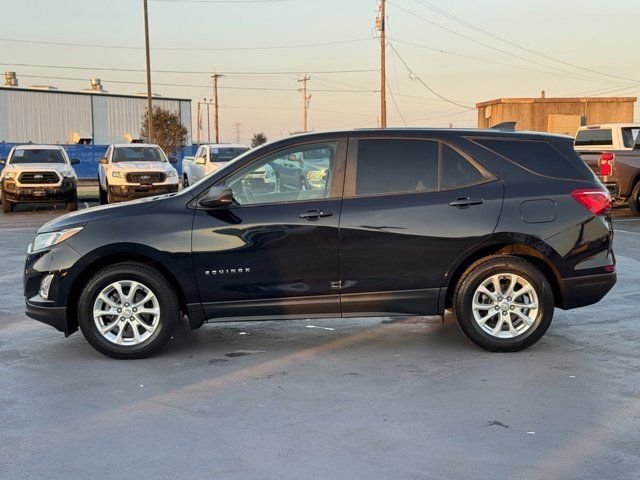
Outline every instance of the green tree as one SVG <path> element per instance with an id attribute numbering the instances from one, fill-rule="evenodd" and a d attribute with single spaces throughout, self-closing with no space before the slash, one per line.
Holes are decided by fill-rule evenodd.
<path id="1" fill-rule="evenodd" d="M 175 153 L 186 145 L 188 138 L 188 130 L 181 122 L 179 115 L 164 109 L 158 106 L 154 106 L 152 119 L 153 127 L 153 143 L 158 144 L 167 155 L 171 155 Z M 148 110 L 145 111 L 141 119 L 142 124 L 140 134 L 141 139 L 145 142 L 150 143 L 148 132 Z"/>
<path id="2" fill-rule="evenodd" d="M 259 146 L 267 142 L 268 139 L 267 139 L 266 135 L 262 132 L 258 132 L 253 135 L 251 142 L 251 147 L 254 148 Z"/>

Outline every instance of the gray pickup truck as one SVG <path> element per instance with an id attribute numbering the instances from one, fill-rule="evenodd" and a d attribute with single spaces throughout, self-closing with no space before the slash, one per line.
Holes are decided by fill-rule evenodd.
<path id="1" fill-rule="evenodd" d="M 640 135 L 636 140 L 633 150 L 581 151 L 579 144 L 574 147 L 584 161 L 594 172 L 609 191 L 615 204 L 628 204 L 634 215 L 640 216 Z"/>

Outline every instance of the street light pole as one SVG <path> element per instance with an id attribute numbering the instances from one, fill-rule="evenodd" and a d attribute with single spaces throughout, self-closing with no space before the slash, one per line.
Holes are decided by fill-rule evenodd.
<path id="1" fill-rule="evenodd" d="M 148 128 L 149 143 L 153 143 L 154 136 L 153 133 L 153 121 L 152 98 L 151 76 L 150 55 L 149 37 L 148 14 L 148 0 L 143 0 L 144 10 L 144 19 L 145 41 L 146 65 L 147 91 L 147 106 Z"/>

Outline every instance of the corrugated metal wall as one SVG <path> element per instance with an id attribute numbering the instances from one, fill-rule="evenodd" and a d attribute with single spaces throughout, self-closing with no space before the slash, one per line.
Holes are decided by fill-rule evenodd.
<path id="1" fill-rule="evenodd" d="M 139 138 L 142 115 L 146 108 L 146 98 L 104 94 L 76 93 L 0 88 L 0 141 L 20 143 L 73 143 L 73 134 L 77 132 L 82 136 L 93 136 L 93 143 L 99 145 L 127 142 L 127 133 L 134 139 Z M 191 101 L 181 100 L 154 98 L 153 104 L 180 116 L 182 122 L 188 131 L 187 144 L 191 144 Z"/>

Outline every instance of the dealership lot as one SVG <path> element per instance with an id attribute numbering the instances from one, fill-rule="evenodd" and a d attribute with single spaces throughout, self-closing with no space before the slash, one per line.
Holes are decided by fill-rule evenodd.
<path id="1" fill-rule="evenodd" d="M 640 279 L 640 221 L 624 210 L 614 212 L 619 279 L 613 291 L 598 305 L 567 312 L 558 310 L 547 336 L 527 351 L 511 354 L 490 354 L 468 343 L 450 318 L 353 319 L 207 325 L 193 332 L 182 323 L 165 351 L 147 360 L 122 362 L 100 356 L 77 334 L 67 339 L 53 329 L 24 317 L 20 282 L 25 250 L 37 227 L 65 210 L 25 207 L 11 215 L 0 215 L 0 287 L 3 294 L 0 306 L 0 478 L 157 478 L 171 475 L 177 478 L 484 478 L 633 478 L 640 467 L 640 378 L 638 287 Z"/>

